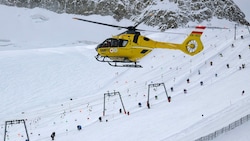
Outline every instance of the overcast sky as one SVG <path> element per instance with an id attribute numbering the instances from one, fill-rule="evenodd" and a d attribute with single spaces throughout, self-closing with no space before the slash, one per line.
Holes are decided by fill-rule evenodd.
<path id="1" fill-rule="evenodd" d="M 245 14 L 246 15 L 246 19 L 247 19 L 249 23 L 250 21 L 250 9 L 249 8 L 250 4 L 250 0 L 234 0 L 234 1 L 241 9 Z"/>

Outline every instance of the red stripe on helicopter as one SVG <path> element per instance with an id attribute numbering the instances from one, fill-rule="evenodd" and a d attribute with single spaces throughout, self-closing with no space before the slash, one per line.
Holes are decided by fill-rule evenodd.
<path id="1" fill-rule="evenodd" d="M 203 29 L 203 30 L 207 27 L 205 26 L 196 26 L 196 29 Z"/>
<path id="2" fill-rule="evenodd" d="M 192 31 L 192 34 L 202 34 L 204 32 L 196 31 Z"/>

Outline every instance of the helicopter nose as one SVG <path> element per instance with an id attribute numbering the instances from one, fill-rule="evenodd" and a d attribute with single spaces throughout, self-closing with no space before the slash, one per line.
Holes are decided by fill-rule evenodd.
<path id="1" fill-rule="evenodd" d="M 99 48 L 103 45 L 101 44 L 100 44 L 96 46 L 95 50 L 97 51 L 98 49 Z"/>

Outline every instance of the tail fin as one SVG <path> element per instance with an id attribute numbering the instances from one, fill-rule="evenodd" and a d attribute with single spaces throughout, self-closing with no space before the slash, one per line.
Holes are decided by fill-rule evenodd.
<path id="1" fill-rule="evenodd" d="M 181 49 L 183 52 L 192 56 L 197 54 L 203 50 L 203 48 L 204 48 L 202 43 L 200 39 L 201 36 L 206 27 L 204 26 L 196 26 L 194 31 L 191 32 L 191 33 L 185 40 L 181 45 Z"/>

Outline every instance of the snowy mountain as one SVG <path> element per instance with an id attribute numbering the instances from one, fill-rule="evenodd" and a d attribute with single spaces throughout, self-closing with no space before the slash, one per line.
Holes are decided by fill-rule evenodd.
<path id="1" fill-rule="evenodd" d="M 51 140 L 50 136 L 52 132 L 56 132 L 55 140 L 60 141 L 79 140 L 104 141 L 133 141 L 137 140 L 150 141 L 185 141 L 194 140 L 217 130 L 250 113 L 250 89 L 249 84 L 250 80 L 249 69 L 250 64 L 249 31 L 245 26 L 237 25 L 236 40 L 234 40 L 234 27 L 236 23 L 214 18 L 209 22 L 201 23 L 207 25 L 222 25 L 229 29 L 206 29 L 202 38 L 205 49 L 199 54 L 192 57 L 186 55 L 179 51 L 157 49 L 153 51 L 139 62 L 144 67 L 140 69 L 130 68 L 114 68 L 105 63 L 97 62 L 94 57 L 96 53 L 95 48 L 98 42 L 124 31 L 98 25 L 94 25 L 73 20 L 76 15 L 64 14 L 58 14 L 39 8 L 30 9 L 4 6 L 0 5 L 1 24 L 0 29 L 0 87 L 1 91 L 0 108 L 0 137 L 4 139 L 5 121 L 24 119 L 26 121 L 29 138 L 34 141 L 40 141 Z M 6 127 L 6 136 L 8 141 L 18 141 L 27 139 L 23 124 L 13 124 Z M 179 43 L 185 39 L 186 35 L 162 33 L 150 33 L 144 32 L 145 35 L 152 39 Z M 78 16 L 77 17 L 93 20 L 99 20 L 118 25 L 132 25 L 131 21 L 125 19 L 118 22 L 110 16 Z M 162 83 L 166 84 L 167 94 L 173 98 L 169 104 L 163 87 L 151 88 L 149 97 L 151 108 L 147 108 L 146 103 L 148 95 L 148 86 L 155 83 Z M 119 109 L 123 109 L 120 100 L 119 96 L 107 97 L 105 111 L 105 116 L 103 116 L 104 92 L 120 92 L 126 112 L 119 113 Z M 167 31 L 189 34 L 193 29 L 180 28 Z M 247 132 L 241 132 L 241 141 L 248 141 L 250 137 Z M 250 130 L 248 123 L 240 130 Z M 140 28 L 151 29 L 145 25 L 140 25 Z M 77 130 L 78 125 L 82 126 L 82 130 Z M 237 139 L 237 134 L 229 134 Z M 138 107 L 138 103 L 142 103 L 142 107 Z M 229 139 L 221 137 L 221 141 Z M 100 116 L 103 122 L 99 122 Z M 187 79 L 191 80 L 188 84 Z M 182 92 L 186 89 L 187 93 Z"/>
<path id="2" fill-rule="evenodd" d="M 86 0 L 82 1 L 78 0 L 30 0 L 23 2 L 23 0 L 1 0 L 0 4 L 4 4 L 10 6 L 24 7 L 29 8 L 33 8 L 38 7 L 43 8 L 60 13 L 78 14 L 85 15 L 94 15 L 111 16 L 119 21 L 123 19 L 130 19 L 138 22 L 144 17 L 148 15 L 155 15 L 151 18 L 146 20 L 145 23 L 150 26 L 156 27 L 162 30 L 186 26 L 187 23 L 191 21 L 196 23 L 200 23 L 204 21 L 211 21 L 215 17 L 220 19 L 224 19 L 245 25 L 250 24 L 245 18 L 245 14 L 241 10 L 234 2 L 233 0 L 212 1 L 196 0 L 146 0 L 144 1 L 136 0 Z"/>

